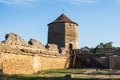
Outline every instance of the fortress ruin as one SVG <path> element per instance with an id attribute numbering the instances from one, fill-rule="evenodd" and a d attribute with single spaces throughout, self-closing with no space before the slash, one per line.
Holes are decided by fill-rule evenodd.
<path id="1" fill-rule="evenodd" d="M 48 24 L 48 41 L 46 46 L 43 45 L 38 41 L 34 39 L 30 39 L 27 44 L 19 35 L 12 33 L 6 34 L 5 39 L 5 41 L 0 42 L 0 69 L 3 74 L 30 74 L 35 73 L 39 71 L 49 69 L 68 68 L 94 68 L 98 67 L 99 68 L 116 69 L 120 69 L 120 48 L 111 48 L 99 49 L 96 54 L 94 54 L 92 53 L 90 48 L 85 47 L 85 48 L 78 49 L 78 32 L 77 28 L 78 24 L 69 19 L 65 14 L 62 14 L 54 21 Z"/>
<path id="2" fill-rule="evenodd" d="M 78 48 L 78 33 L 77 28 L 78 24 L 69 19 L 66 15 L 62 14 L 57 18 L 57 19 L 49 24 L 48 25 L 48 42 L 46 46 L 43 45 L 38 41 L 34 39 L 30 39 L 27 44 L 21 37 L 16 34 L 13 33 L 7 34 L 6 33 L 5 40 L 0 43 L 0 68 L 4 74 L 29 74 L 34 73 L 38 71 L 48 69 L 63 68 L 68 67 L 69 63 L 66 62 L 69 56 L 68 45 L 71 44 L 72 44 L 74 49 L 77 48 Z"/>

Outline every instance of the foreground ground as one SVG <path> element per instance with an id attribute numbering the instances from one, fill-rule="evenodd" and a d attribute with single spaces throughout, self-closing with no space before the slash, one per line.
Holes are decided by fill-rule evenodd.
<path id="1" fill-rule="evenodd" d="M 102 70 L 96 69 L 98 70 L 94 69 L 54 69 L 52 70 L 47 70 L 41 71 L 37 73 L 30 75 L 10 75 L 12 76 L 5 75 L 3 78 L 2 76 L 0 80 L 120 80 L 120 71 L 116 70 Z"/>

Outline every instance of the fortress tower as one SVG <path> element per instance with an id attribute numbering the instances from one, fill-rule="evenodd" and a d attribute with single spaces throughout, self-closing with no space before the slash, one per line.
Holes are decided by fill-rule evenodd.
<path id="1" fill-rule="evenodd" d="M 77 48 L 78 48 L 78 28 L 77 30 L 78 24 L 69 19 L 65 14 L 61 14 L 56 20 L 48 24 L 48 44 L 54 44 L 58 45 L 58 49 L 59 48 L 63 47 L 66 48 L 70 45 L 68 44 L 72 44 L 74 49 Z"/>

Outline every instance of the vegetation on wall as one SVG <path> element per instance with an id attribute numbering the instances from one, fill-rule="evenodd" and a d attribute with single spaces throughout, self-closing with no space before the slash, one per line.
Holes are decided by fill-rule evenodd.
<path id="1" fill-rule="evenodd" d="M 96 53 L 99 48 L 112 48 L 113 46 L 113 44 L 112 46 L 113 42 L 104 43 L 102 42 L 90 51 L 94 52 L 92 53 Z"/>

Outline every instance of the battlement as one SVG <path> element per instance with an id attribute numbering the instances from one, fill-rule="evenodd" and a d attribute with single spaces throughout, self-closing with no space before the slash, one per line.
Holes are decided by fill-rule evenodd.
<path id="1" fill-rule="evenodd" d="M 8 34 L 6 34 L 5 39 L 5 41 L 2 41 L 0 44 L 0 46 L 5 47 L 6 50 L 7 48 L 7 52 L 10 48 L 11 50 L 14 49 L 12 50 L 17 49 L 22 52 L 33 53 L 37 54 L 36 53 L 38 54 L 43 53 L 49 54 L 47 53 L 55 55 L 60 55 L 59 50 L 57 46 L 58 45 L 52 44 L 48 44 L 47 47 L 43 45 L 41 45 L 43 44 L 38 41 L 34 39 L 30 39 L 28 42 L 28 43 L 23 40 L 25 39 L 22 39 L 19 35 L 12 33 Z M 61 53 L 61 55 L 64 54 L 66 53 Z M 66 51 L 61 51 L 64 52 Z"/>

